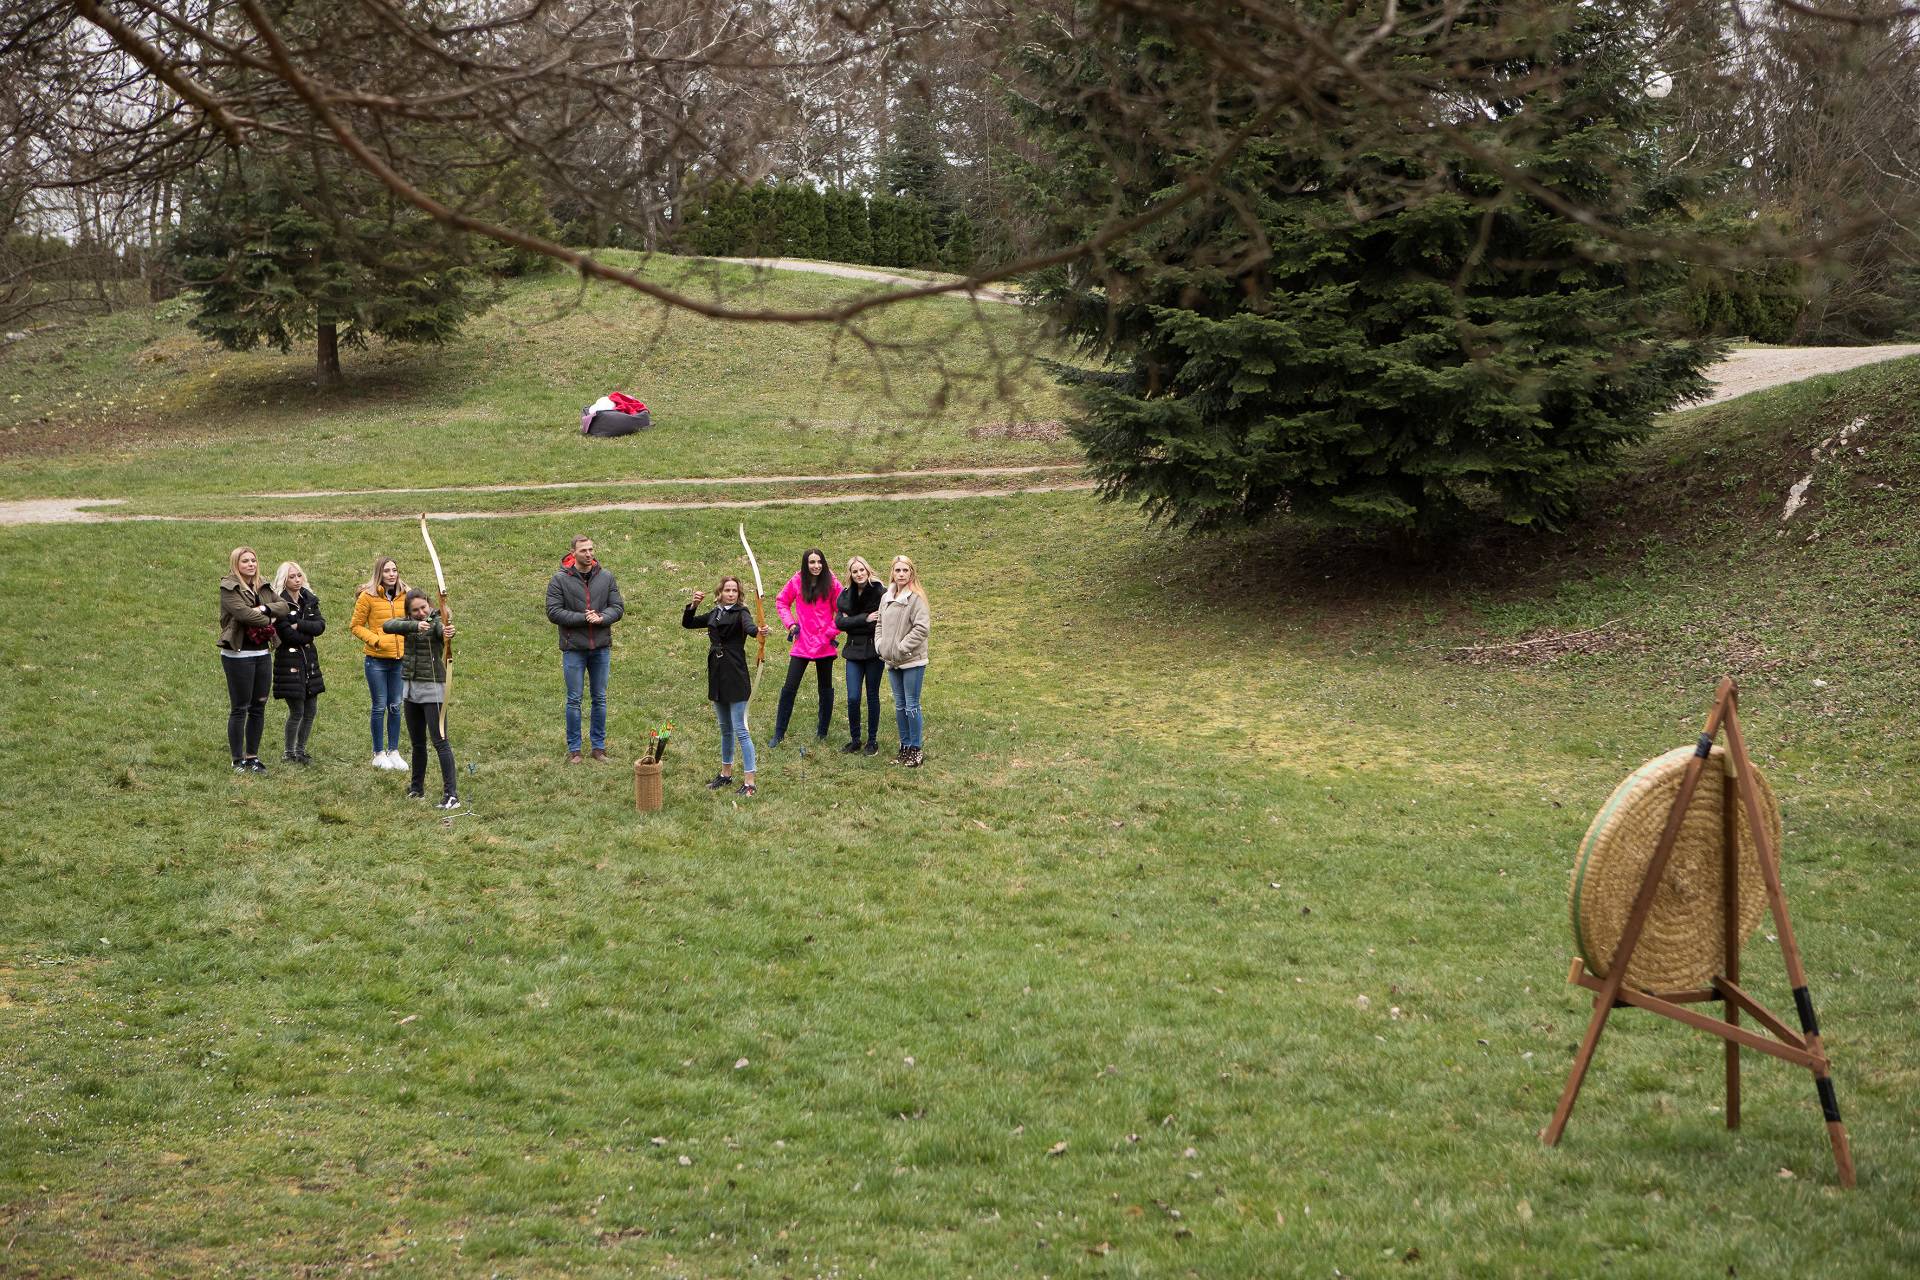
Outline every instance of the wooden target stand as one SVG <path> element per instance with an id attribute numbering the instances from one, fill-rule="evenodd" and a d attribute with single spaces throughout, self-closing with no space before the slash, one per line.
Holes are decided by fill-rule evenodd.
<path id="1" fill-rule="evenodd" d="M 1611 1012 L 1620 1005 L 1634 1006 L 1720 1037 L 1725 1042 L 1726 1124 L 1732 1130 L 1740 1125 L 1740 1049 L 1744 1047 L 1787 1061 L 1812 1072 L 1842 1187 L 1855 1186 L 1855 1170 L 1781 882 L 1778 855 L 1763 815 L 1737 713 L 1737 685 L 1728 677 L 1722 682 L 1630 911 L 1604 980 L 1591 974 L 1582 958 L 1575 957 L 1568 981 L 1596 992 L 1593 1012 L 1550 1124 L 1539 1135 L 1546 1146 L 1558 1145 Z M 1656 993 L 1642 991 L 1626 983 L 1628 968 L 1716 738 L 1723 727 L 1734 769 L 1724 778 L 1723 835 L 1724 973 L 1714 977 L 1708 989 Z M 1738 984 L 1741 939 L 1736 910 L 1739 862 L 1735 798 L 1747 818 L 1800 1023 L 1798 1034 Z M 1717 1000 L 1724 1003 L 1724 1017 L 1719 1020 L 1684 1006 Z M 1771 1035 L 1740 1026 L 1740 1013 L 1748 1014 Z"/>

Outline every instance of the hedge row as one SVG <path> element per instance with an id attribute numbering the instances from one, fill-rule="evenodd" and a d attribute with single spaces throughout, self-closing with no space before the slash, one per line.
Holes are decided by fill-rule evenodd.
<path id="1" fill-rule="evenodd" d="M 683 244 L 693 252 L 713 256 L 783 256 L 878 266 L 967 272 L 975 265 L 974 227 L 964 213 L 946 214 L 919 200 L 818 189 L 804 182 L 771 185 L 717 184 L 686 219 Z"/>

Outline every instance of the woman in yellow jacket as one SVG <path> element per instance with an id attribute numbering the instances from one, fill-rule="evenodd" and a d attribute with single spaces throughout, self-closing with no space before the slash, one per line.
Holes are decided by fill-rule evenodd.
<path id="1" fill-rule="evenodd" d="M 406 617 L 405 599 L 408 587 L 400 577 L 396 561 L 387 555 L 376 558 L 370 579 L 360 586 L 351 621 L 351 632 L 364 643 L 364 669 L 372 700 L 370 723 L 374 768 L 403 770 L 409 766 L 398 750 L 404 694 L 403 655 L 404 635 L 385 633 L 385 622 Z"/>

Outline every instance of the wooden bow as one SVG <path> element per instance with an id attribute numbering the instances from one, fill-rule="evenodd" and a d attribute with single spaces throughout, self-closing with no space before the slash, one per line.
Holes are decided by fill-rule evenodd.
<path id="1" fill-rule="evenodd" d="M 765 661 L 766 631 L 764 620 L 763 587 L 760 570 L 755 556 L 745 534 L 744 523 L 738 525 L 739 536 L 749 560 L 755 583 L 755 621 L 758 634 L 758 648 L 755 668 L 750 681 L 749 704 L 755 690 Z"/>
<path id="2" fill-rule="evenodd" d="M 443 627 L 452 621 L 448 606 L 448 595 L 442 566 L 429 530 L 426 513 L 420 515 L 420 529 L 435 575 L 438 593 L 438 607 Z M 446 736 L 446 709 L 450 700 L 453 677 L 453 643 L 451 637 L 443 634 L 443 657 L 446 668 L 446 676 L 439 714 L 439 733 L 443 741 Z"/>

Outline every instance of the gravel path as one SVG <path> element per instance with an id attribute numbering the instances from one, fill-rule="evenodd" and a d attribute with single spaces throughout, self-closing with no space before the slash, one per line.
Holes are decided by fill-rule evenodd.
<path id="1" fill-rule="evenodd" d="M 750 266 L 760 269 L 777 269 L 819 274 L 905 286 L 922 286 L 953 277 L 910 277 L 875 269 L 834 263 L 782 258 L 721 258 L 712 260 Z M 1007 304 L 1018 304 L 1019 298 L 1009 291 L 990 285 L 982 285 L 970 290 L 957 291 L 950 296 Z"/>
<path id="2" fill-rule="evenodd" d="M 1855 347 L 1816 347 L 1745 349 L 1732 352 L 1709 372 L 1715 390 L 1695 407 L 1716 404 L 1755 391 L 1824 374 L 1920 353 L 1920 344 Z"/>
<path id="3" fill-rule="evenodd" d="M 1708 373 L 1715 389 L 1699 406 L 1721 403 L 1756 390 L 1919 353 L 1920 344 L 1861 347 L 1775 348 L 1736 350 Z M 286 499 L 388 495 L 407 493 L 482 493 L 594 488 L 685 486 L 769 483 L 819 483 L 855 479 L 1018 475 L 1073 470 L 1075 464 L 1046 464 L 1028 467 L 942 468 L 851 476 L 753 476 L 466 486 L 408 489 L 330 490 L 249 495 L 263 498 Z M 1092 489 L 1089 481 L 1005 488 L 950 488 L 937 490 L 687 502 L 642 500 L 557 507 L 545 511 L 451 512 L 435 516 L 440 519 L 492 519 L 537 514 L 586 514 L 599 512 L 752 508 L 781 505 L 829 505 L 865 501 L 945 500 Z M 264 517 L 152 517 L 82 509 L 121 505 L 118 498 L 41 498 L 0 502 L 0 526 L 76 523 L 120 523 L 141 520 L 220 523 L 253 522 Z M 906 284 L 925 282 L 858 267 L 780 259 L 727 259 L 755 265 Z M 272 519 L 303 522 L 346 522 L 380 517 L 285 514 Z M 1011 297 L 983 289 L 976 296 L 990 301 L 1012 302 Z"/>

